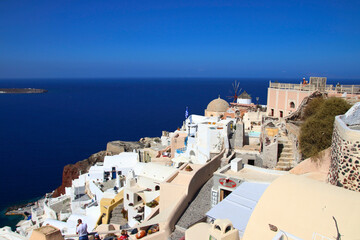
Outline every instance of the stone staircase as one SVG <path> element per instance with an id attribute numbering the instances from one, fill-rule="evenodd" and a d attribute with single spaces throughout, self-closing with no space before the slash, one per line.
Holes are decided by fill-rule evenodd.
<path id="1" fill-rule="evenodd" d="M 125 225 L 127 222 L 125 218 L 124 220 L 122 213 L 121 213 L 123 206 L 123 202 L 116 207 L 114 209 L 111 213 L 109 224 L 114 224 Z"/>
<path id="2" fill-rule="evenodd" d="M 281 144 L 283 147 L 279 156 L 279 160 L 278 161 L 275 169 L 278 170 L 288 171 L 289 170 L 293 167 L 294 161 L 294 156 L 292 143 L 285 134 L 280 136 L 278 143 L 279 143 L 279 147 Z"/>
<path id="3" fill-rule="evenodd" d="M 213 181 L 213 177 L 211 177 L 201 188 L 187 208 L 177 222 L 175 226 L 175 231 L 169 236 L 168 240 L 179 240 L 185 235 L 185 231 L 190 227 L 195 224 L 201 222 L 205 222 L 206 218 L 206 214 L 211 208 L 211 190 L 213 186 L 214 182 Z"/>

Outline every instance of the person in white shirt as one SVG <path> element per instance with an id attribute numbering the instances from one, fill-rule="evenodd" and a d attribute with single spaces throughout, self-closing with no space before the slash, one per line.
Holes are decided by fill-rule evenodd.
<path id="1" fill-rule="evenodd" d="M 79 236 L 79 240 L 88 240 L 87 224 L 86 223 L 82 223 L 82 220 L 80 219 L 78 219 L 78 224 L 76 228 L 76 232 Z"/>

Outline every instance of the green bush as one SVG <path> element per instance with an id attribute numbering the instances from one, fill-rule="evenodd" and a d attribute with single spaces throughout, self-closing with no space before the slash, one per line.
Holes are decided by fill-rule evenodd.
<path id="1" fill-rule="evenodd" d="M 316 98 L 310 101 L 304 112 L 304 122 L 301 127 L 300 136 L 300 149 L 302 154 L 304 158 L 313 157 L 315 156 L 323 150 L 331 146 L 333 127 L 335 116 L 344 114 L 351 106 L 344 100 L 340 98 L 330 98 L 326 99 L 320 98 Z"/>
<path id="2" fill-rule="evenodd" d="M 306 119 L 318 111 L 320 106 L 324 103 L 325 99 L 322 97 L 318 97 L 313 99 L 308 103 L 308 104 L 305 109 L 304 112 L 303 116 L 303 120 Z"/>

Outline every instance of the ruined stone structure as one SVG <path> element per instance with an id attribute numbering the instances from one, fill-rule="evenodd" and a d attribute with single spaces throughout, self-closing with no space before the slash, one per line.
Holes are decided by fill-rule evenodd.
<path id="1" fill-rule="evenodd" d="M 262 131 L 263 133 L 261 137 L 262 147 L 262 155 L 263 163 L 262 167 L 274 169 L 276 167 L 277 163 L 278 155 L 278 139 L 279 129 L 271 122 L 264 124 L 263 127 Z"/>
<path id="2" fill-rule="evenodd" d="M 330 170 L 328 176 L 328 180 L 331 184 L 346 188 L 347 189 L 360 192 L 360 126 L 357 124 L 350 124 L 347 119 L 351 119 L 360 114 L 360 102 L 351 108 L 346 114 L 335 118 L 332 145 Z M 354 108 L 358 110 L 354 112 Z M 344 123 L 348 121 L 348 124 Z"/>
<path id="3" fill-rule="evenodd" d="M 234 139 L 234 148 L 242 148 L 244 146 L 245 138 L 244 140 L 245 135 L 244 124 L 242 122 L 238 122 L 237 124 L 236 122 L 236 129 L 234 135 L 235 135 Z"/>
<path id="4" fill-rule="evenodd" d="M 318 91 L 314 91 L 312 94 L 304 98 L 300 104 L 296 111 L 293 112 L 284 118 L 287 122 L 290 121 L 298 121 L 303 119 L 305 109 L 309 102 L 315 98 L 321 97 L 326 98 L 327 96 L 327 94 L 326 93 L 322 93 Z"/>

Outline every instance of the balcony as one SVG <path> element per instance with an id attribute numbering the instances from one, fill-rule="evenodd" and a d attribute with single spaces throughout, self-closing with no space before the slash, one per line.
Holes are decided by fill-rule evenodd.
<path id="1" fill-rule="evenodd" d="M 286 83 L 282 83 L 270 82 L 269 88 L 282 89 L 290 90 L 309 91 L 313 91 L 318 90 L 324 92 L 322 91 L 328 92 L 326 91 L 330 91 L 333 89 L 333 85 L 329 85 L 317 87 L 316 85 L 308 84 L 298 84 Z"/>

